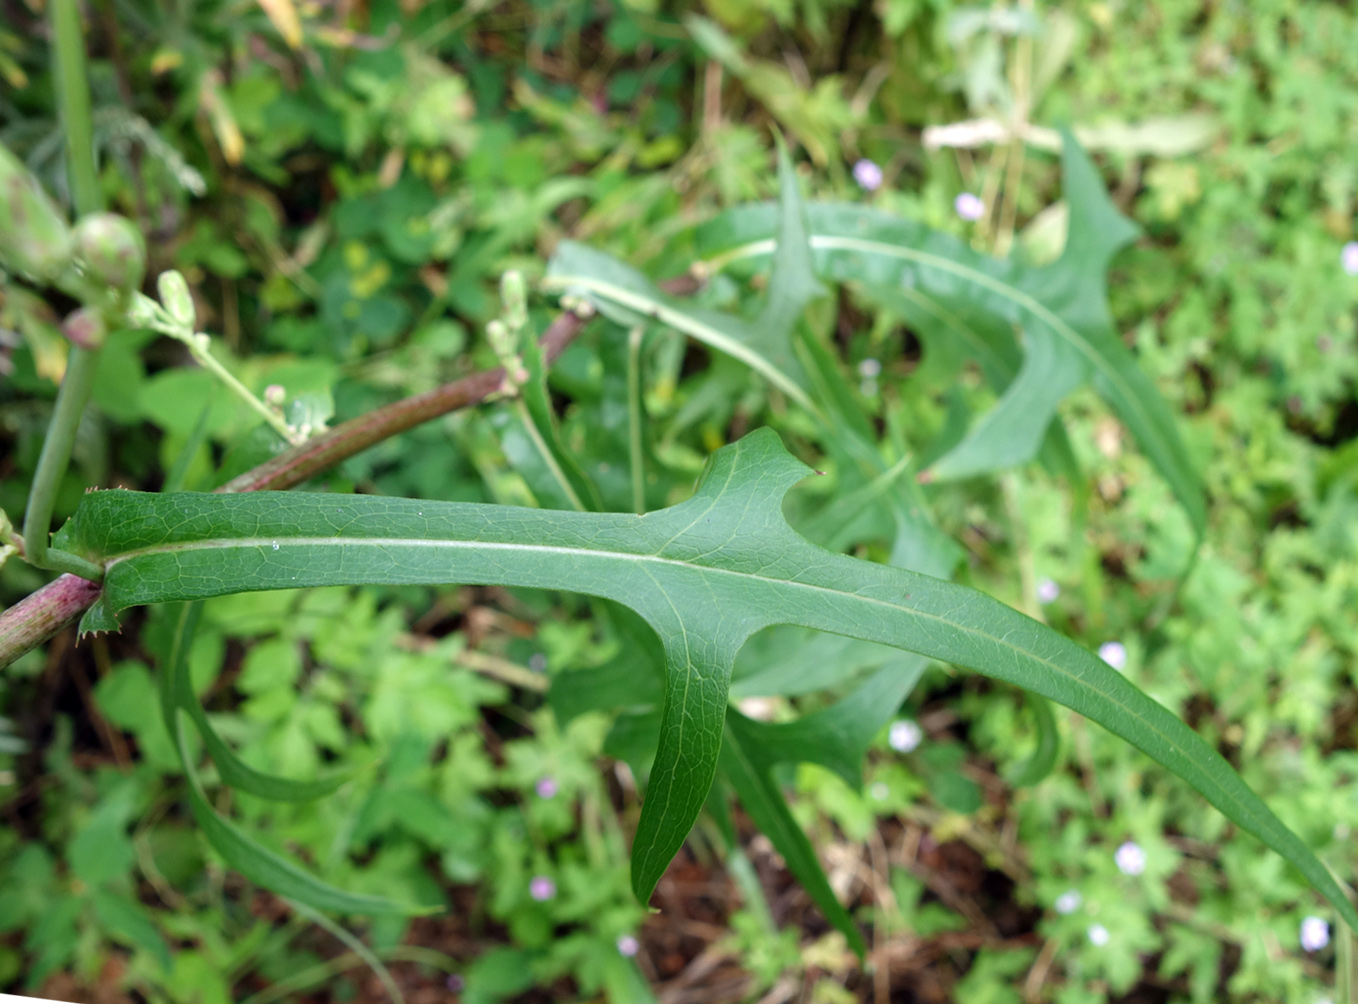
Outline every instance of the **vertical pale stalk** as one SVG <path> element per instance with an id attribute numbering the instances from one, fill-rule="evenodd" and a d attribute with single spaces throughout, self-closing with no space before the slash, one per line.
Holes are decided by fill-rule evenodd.
<path id="1" fill-rule="evenodd" d="M 77 430 L 90 393 L 99 351 L 73 346 L 35 474 L 25 514 L 24 527 L 25 558 L 35 565 L 97 579 L 101 570 L 75 556 L 48 551 L 50 525 L 55 498 L 70 459 Z M 102 207 L 94 159 L 92 123 L 84 43 L 76 0 L 50 0 L 54 60 L 56 64 L 59 108 L 65 134 L 68 171 L 74 205 L 78 216 L 99 211 Z"/>
<path id="2" fill-rule="evenodd" d="M 627 372 L 629 424 L 629 451 L 631 482 L 634 513 L 642 516 L 646 511 L 644 483 L 644 458 L 642 436 L 643 409 L 640 353 L 645 329 L 639 325 L 630 330 L 628 342 L 628 368 Z"/>

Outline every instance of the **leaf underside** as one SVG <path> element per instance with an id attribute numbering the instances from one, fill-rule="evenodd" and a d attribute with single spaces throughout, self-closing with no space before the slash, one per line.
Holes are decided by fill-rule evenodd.
<path id="1" fill-rule="evenodd" d="M 567 590 L 611 599 L 639 613 L 659 638 L 667 660 L 659 742 L 633 850 L 632 883 L 639 898 L 647 900 L 706 800 L 721 752 L 732 664 L 744 640 L 767 626 L 791 624 L 875 642 L 964 667 L 1037 693 L 1092 718 L 1186 780 L 1224 814 L 1294 864 L 1355 929 L 1358 916 L 1324 866 L 1197 733 L 1095 656 L 1061 635 L 979 592 L 927 576 L 831 553 L 798 536 L 782 517 L 782 498 L 809 470 L 787 453 L 772 430 L 760 430 L 714 454 L 692 499 L 643 516 L 537 510 L 475 504 L 300 493 L 205 494 L 108 491 L 87 494 L 55 543 L 105 567 L 104 591 L 82 621 L 82 631 L 115 629 L 117 611 L 145 603 L 197 599 L 243 591 L 348 584 L 479 584 Z"/>

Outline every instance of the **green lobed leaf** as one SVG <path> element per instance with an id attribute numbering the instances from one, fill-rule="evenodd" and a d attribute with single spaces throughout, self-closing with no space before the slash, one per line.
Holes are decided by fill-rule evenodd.
<path id="1" fill-rule="evenodd" d="M 871 741 L 917 681 L 926 661 L 891 647 L 792 626 L 778 626 L 758 633 L 743 646 L 733 670 L 731 696 L 803 694 L 826 689 L 869 670 L 869 677 L 853 694 L 831 707 L 789 723 L 767 724 L 754 721 L 729 707 L 719 763 L 719 776 L 706 805 L 710 813 L 726 809 L 719 788 L 724 777 L 758 827 L 771 841 L 832 924 L 842 931 L 861 955 L 863 947 L 860 933 L 833 893 L 808 840 L 796 822 L 771 772 L 778 763 L 817 762 L 836 772 L 851 786 L 861 787 L 861 762 Z M 655 755 L 658 712 L 651 710 L 663 693 L 663 653 L 650 651 L 656 646 L 654 633 L 630 611 L 616 623 L 627 643 L 617 657 L 600 667 L 561 674 L 555 678 L 548 697 L 558 715 L 570 716 L 599 708 L 629 708 L 617 718 L 604 746 L 607 752 L 628 762 L 640 779 L 647 777 L 643 764 Z"/>
<path id="2" fill-rule="evenodd" d="M 1095 720 L 1186 780 L 1226 816 L 1289 860 L 1355 929 L 1358 915 L 1324 866 L 1199 735 L 1096 656 L 1034 620 L 977 591 L 916 573 L 823 551 L 791 531 L 781 512 L 782 497 L 809 470 L 786 452 L 776 434 L 764 428 L 714 453 L 694 496 L 682 504 L 643 515 L 560 512 L 474 504 L 300 493 L 150 494 L 115 490 L 87 494 L 55 543 L 105 567 L 104 592 L 82 621 L 82 630 L 113 628 L 118 610 L 138 604 L 199 598 L 242 591 L 344 584 L 474 584 L 569 590 L 613 599 L 634 609 L 657 632 L 666 653 L 667 675 L 658 750 L 633 850 L 633 889 L 646 900 L 702 807 L 715 774 L 725 720 L 731 665 L 744 639 L 767 625 L 793 624 L 881 643 L 964 667 L 1035 692 Z"/>
<path id="3" fill-rule="evenodd" d="M 1201 485 L 1166 405 L 1113 329 L 1106 304 L 1105 273 L 1112 255 L 1138 232 L 1113 206 L 1092 164 L 1072 138 L 1066 136 L 1062 157 L 1065 197 L 1071 208 L 1068 241 L 1059 261 L 1035 267 L 980 254 L 949 235 L 861 206 L 814 203 L 807 207 L 809 238 L 822 278 L 859 284 L 866 294 L 896 309 L 933 314 L 925 330 L 945 330 L 962 340 L 992 380 L 1003 379 L 1008 385 L 996 406 L 959 445 L 931 469 L 935 477 L 961 477 L 1026 461 L 1040 450 L 1060 400 L 1072 387 L 1089 379 L 1120 416 L 1175 493 L 1200 537 L 1207 518 Z M 699 245 L 715 267 L 772 253 L 777 209 L 765 205 L 735 208 L 703 226 L 698 234 Z M 1023 359 L 1011 379 L 1012 337 L 1005 334 L 1016 327 L 1022 333 Z"/>

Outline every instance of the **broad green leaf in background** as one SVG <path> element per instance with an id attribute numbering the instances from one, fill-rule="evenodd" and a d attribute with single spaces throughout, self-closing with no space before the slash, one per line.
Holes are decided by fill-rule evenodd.
<path id="1" fill-rule="evenodd" d="M 1062 157 L 1065 198 L 1070 207 L 1069 237 L 1060 260 L 1037 268 L 979 254 L 952 237 L 902 219 L 858 206 L 814 203 L 806 207 L 811 244 L 822 277 L 856 284 L 867 296 L 895 309 L 934 316 L 924 330 L 951 331 L 993 376 L 1005 371 L 1004 329 L 1017 330 L 1024 358 L 994 409 L 979 421 L 966 438 L 929 470 L 935 478 L 960 478 L 1021 463 L 1038 453 L 1061 398 L 1086 379 L 1108 400 L 1173 490 L 1200 538 L 1206 522 L 1202 489 L 1169 410 L 1112 327 L 1106 303 L 1105 272 L 1113 254 L 1136 235 L 1136 228 L 1115 210 L 1092 163 L 1075 142 L 1067 136 Z M 772 205 L 737 207 L 700 228 L 699 245 L 713 267 L 772 253 L 776 211 Z"/>
<path id="2" fill-rule="evenodd" d="M 665 294 L 641 273 L 606 254 L 569 241 L 561 242 L 551 260 L 543 284 L 548 289 L 584 295 L 608 316 L 628 326 L 650 319 L 686 334 L 745 363 L 803 406 L 812 407 L 806 391 L 806 377 L 793 350 L 793 327 L 808 303 L 824 292 L 815 274 L 807 238 L 807 225 L 794 171 L 785 149 L 779 148 L 780 203 L 769 221 L 773 268 L 765 304 L 754 321 L 696 306 Z"/>
<path id="3" fill-rule="evenodd" d="M 658 749 L 633 849 L 633 889 L 646 900 L 704 804 L 715 774 L 725 720 L 732 662 L 746 638 L 768 625 L 794 624 L 885 644 L 974 670 L 1045 696 L 1098 722 L 1183 778 L 1224 814 L 1289 860 L 1356 930 L 1358 915 L 1326 868 L 1199 735 L 1096 656 L 1045 626 L 976 591 L 916 573 L 826 552 L 797 535 L 782 517 L 782 497 L 808 473 L 766 428 L 716 452 L 690 501 L 645 515 L 577 513 L 363 496 L 263 492 L 237 495 L 106 491 L 87 494 L 55 544 L 105 567 L 104 592 L 82 621 L 83 631 L 115 629 L 117 612 L 130 606 L 255 590 L 345 584 L 480 584 L 568 590 L 609 598 L 633 608 L 656 631 L 666 652 L 667 679 Z M 195 789 L 195 813 L 204 827 L 224 825 Z"/>

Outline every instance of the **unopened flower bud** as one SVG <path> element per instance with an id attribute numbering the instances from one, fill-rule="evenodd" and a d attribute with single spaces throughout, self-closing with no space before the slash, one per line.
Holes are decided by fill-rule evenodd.
<path id="1" fill-rule="evenodd" d="M 186 279 L 179 271 L 170 270 L 160 274 L 157 281 L 157 287 L 161 302 L 175 324 L 191 331 L 196 327 L 196 312 Z"/>
<path id="2" fill-rule="evenodd" d="M 12 153 L 0 145 L 0 265 L 41 281 L 48 281 L 55 277 L 68 262 L 72 254 L 73 236 L 65 217 L 43 189 L 38 181 Z"/>
<path id="3" fill-rule="evenodd" d="M 146 262 L 146 247 L 142 235 L 128 219 L 112 213 L 94 213 L 79 219 L 75 229 L 75 252 L 84 262 L 88 279 L 119 291 L 135 290 L 139 288 L 145 276 Z"/>
<path id="4" fill-rule="evenodd" d="M 62 333 L 72 344 L 84 349 L 95 349 L 101 346 L 107 333 L 107 325 L 101 312 L 93 308 L 83 307 L 69 314 L 62 323 Z"/>
<path id="5" fill-rule="evenodd" d="M 135 293 L 131 299 L 126 312 L 127 320 L 133 325 L 144 328 L 151 327 L 161 318 L 161 311 L 159 305 L 149 297 L 140 293 Z"/>
<path id="6" fill-rule="evenodd" d="M 527 325 L 527 287 L 522 273 L 516 270 L 509 270 L 503 274 L 501 282 L 501 294 L 505 315 L 505 323 L 513 330 L 520 330 Z"/>
<path id="7" fill-rule="evenodd" d="M 517 341 L 508 326 L 496 318 L 488 323 L 486 329 L 487 338 L 491 348 L 502 362 L 509 357 L 513 356 L 517 347 Z"/>
<path id="8" fill-rule="evenodd" d="M 281 385 L 275 384 L 271 384 L 265 387 L 263 395 L 264 400 L 267 405 L 276 409 L 280 409 L 285 402 L 286 396 L 286 391 Z"/>

